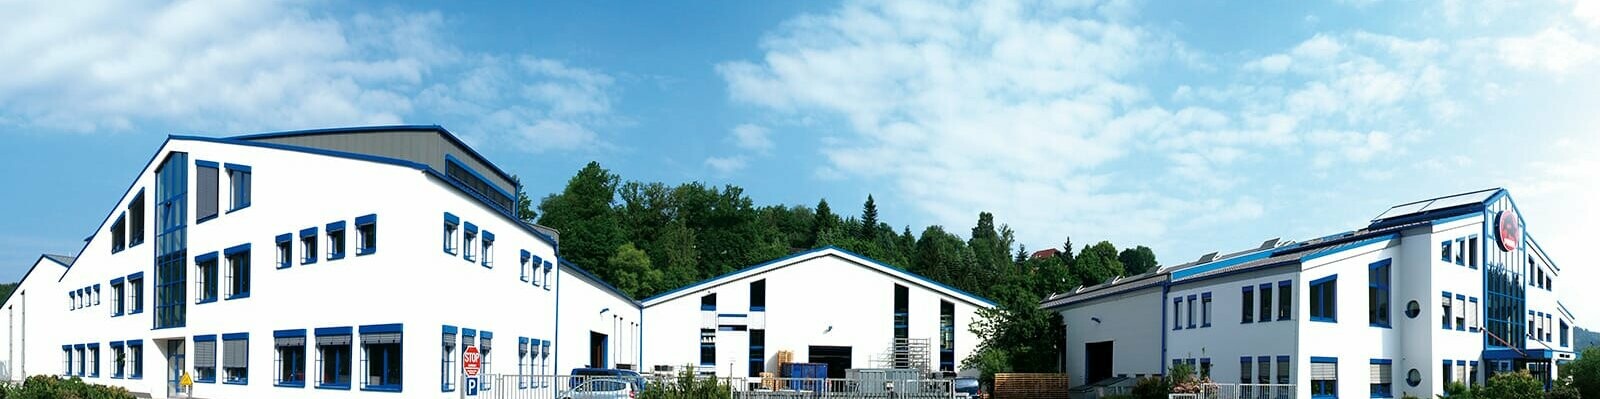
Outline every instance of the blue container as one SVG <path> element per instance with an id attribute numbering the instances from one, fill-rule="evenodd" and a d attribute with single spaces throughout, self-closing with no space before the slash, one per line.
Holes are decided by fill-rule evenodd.
<path id="1" fill-rule="evenodd" d="M 792 390 L 820 392 L 826 388 L 827 364 L 819 363 L 785 363 L 780 367 L 781 377 L 790 379 L 787 383 L 787 388 Z"/>

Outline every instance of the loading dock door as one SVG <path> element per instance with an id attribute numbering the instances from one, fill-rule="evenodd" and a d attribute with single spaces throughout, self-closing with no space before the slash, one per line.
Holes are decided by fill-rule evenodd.
<path id="1" fill-rule="evenodd" d="M 608 348 L 607 335 L 596 332 L 591 332 L 590 341 L 590 367 L 599 368 L 609 368 L 610 364 L 607 362 L 608 354 Z"/>
<path id="2" fill-rule="evenodd" d="M 1091 384 L 1109 378 L 1113 377 L 1113 356 L 1114 350 L 1113 341 L 1105 341 L 1101 342 L 1085 343 L 1086 367 L 1086 375 L 1084 384 Z"/>
<path id="3" fill-rule="evenodd" d="M 852 347 L 825 346 L 809 346 L 809 363 L 823 363 L 827 365 L 828 378 L 845 378 L 845 371 L 852 367 Z"/>

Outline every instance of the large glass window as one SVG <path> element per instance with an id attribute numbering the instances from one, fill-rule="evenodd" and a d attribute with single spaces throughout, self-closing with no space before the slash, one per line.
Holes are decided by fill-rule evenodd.
<path id="1" fill-rule="evenodd" d="M 1314 398 L 1334 398 L 1338 395 L 1337 390 L 1338 380 L 1337 359 L 1332 358 L 1312 357 L 1310 374 L 1311 384 L 1311 393 Z"/>
<path id="2" fill-rule="evenodd" d="M 282 330 L 274 332 L 275 361 L 275 385 L 289 387 L 304 387 L 306 379 L 305 375 L 307 354 L 306 349 L 306 330 L 299 329 L 295 330 Z"/>
<path id="3" fill-rule="evenodd" d="M 141 379 L 143 368 L 143 345 L 141 340 L 130 340 L 126 342 L 128 353 L 128 358 L 131 365 L 128 373 L 129 379 Z"/>
<path id="4" fill-rule="evenodd" d="M 365 373 L 362 382 L 362 390 L 387 391 L 400 392 L 403 381 L 403 363 L 402 350 L 403 330 L 400 324 L 360 326 L 363 352 L 363 369 Z M 452 367 L 445 370 L 454 370 Z"/>
<path id="5" fill-rule="evenodd" d="M 216 381 L 217 345 L 217 337 L 213 335 L 194 336 L 194 353 L 193 358 L 195 373 L 194 381 L 197 383 L 213 383 Z"/>
<path id="6" fill-rule="evenodd" d="M 493 374 L 492 367 L 493 360 L 492 343 L 493 333 L 488 331 L 480 331 L 479 345 L 481 361 L 481 373 L 486 375 Z M 486 391 L 492 390 L 494 378 L 487 377 L 481 379 L 480 390 Z"/>
<path id="7" fill-rule="evenodd" d="M 187 264 L 188 260 L 187 249 L 186 209 L 187 199 L 187 153 L 171 153 L 156 172 L 157 214 L 157 230 L 155 256 L 154 296 L 156 309 L 154 328 L 183 327 L 186 322 Z M 142 281 L 135 285 L 135 297 L 141 299 Z M 142 300 L 134 304 L 135 313 L 142 311 Z M 216 204 L 213 192 L 210 210 L 214 216 Z M 214 164 L 211 182 L 215 183 Z M 206 202 L 201 199 L 196 201 L 202 205 Z"/>
<path id="8" fill-rule="evenodd" d="M 318 376 L 317 387 L 328 389 L 348 389 L 350 385 L 353 359 L 352 354 L 352 339 L 351 328 L 347 327 L 333 327 L 315 329 L 318 356 L 317 361 Z"/>
<path id="9" fill-rule="evenodd" d="M 1197 328 L 1196 322 L 1197 323 L 1195 311 L 1196 311 L 1196 306 L 1198 302 L 1198 297 L 1195 295 L 1189 295 L 1186 299 L 1186 313 L 1187 323 L 1186 328 Z"/>
<path id="10" fill-rule="evenodd" d="M 1337 275 L 1316 280 L 1311 282 L 1309 291 L 1310 307 L 1311 321 L 1332 322 L 1337 322 Z"/>
<path id="11" fill-rule="evenodd" d="M 524 337 L 519 337 L 518 358 L 518 385 L 519 389 L 523 389 L 528 388 L 529 377 L 533 374 L 532 364 L 533 365 L 530 349 L 530 342 L 528 338 Z"/>
<path id="12" fill-rule="evenodd" d="M 114 341 L 110 343 L 111 351 L 111 357 L 113 366 L 112 373 L 112 378 L 119 379 L 126 377 L 126 352 L 123 341 Z"/>
<path id="13" fill-rule="evenodd" d="M 196 303 L 205 303 L 217 301 L 218 296 L 218 254 L 215 252 L 210 252 L 196 257 Z"/>
<path id="14" fill-rule="evenodd" d="M 126 248 L 126 225 L 125 216 L 119 216 L 108 229 L 111 237 L 111 252 L 114 253 L 120 252 Z"/>
<path id="15" fill-rule="evenodd" d="M 942 371 L 955 371 L 955 337 L 956 333 L 954 305 L 948 301 L 940 300 L 940 352 L 939 369 Z"/>
<path id="16" fill-rule="evenodd" d="M 702 328 L 700 331 L 699 364 L 702 368 L 715 367 L 715 357 L 716 329 L 708 329 Z"/>
<path id="17" fill-rule="evenodd" d="M 766 295 L 766 286 L 765 279 L 750 282 L 750 311 L 764 311 Z"/>
<path id="18" fill-rule="evenodd" d="M 1373 326 L 1387 327 L 1391 326 L 1391 260 L 1386 259 L 1369 265 L 1369 324 Z"/>
<path id="19" fill-rule="evenodd" d="M 750 329 L 749 334 L 748 363 L 749 367 L 747 377 L 759 377 L 761 372 L 765 371 L 764 362 L 764 353 L 765 331 L 761 329 Z"/>

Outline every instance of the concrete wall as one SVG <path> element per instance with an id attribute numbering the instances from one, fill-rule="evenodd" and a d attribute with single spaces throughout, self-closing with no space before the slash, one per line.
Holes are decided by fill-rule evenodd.
<path id="1" fill-rule="evenodd" d="M 1113 341 L 1113 375 L 1160 375 L 1165 369 L 1161 352 L 1162 328 L 1162 288 L 1157 286 L 1071 305 L 1061 309 L 1066 337 L 1066 371 L 1074 386 L 1093 382 L 1086 380 L 1086 359 L 1084 348 L 1087 343 Z"/>

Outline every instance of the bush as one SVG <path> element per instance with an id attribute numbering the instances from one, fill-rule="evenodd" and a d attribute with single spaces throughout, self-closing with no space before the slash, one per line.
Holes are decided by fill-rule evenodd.
<path id="1" fill-rule="evenodd" d="M 1583 350 L 1576 360 L 1570 362 L 1560 368 L 1562 379 L 1584 397 L 1593 398 L 1600 398 L 1600 347 L 1590 347 Z"/>
<path id="2" fill-rule="evenodd" d="M 1581 395 L 1576 388 L 1568 384 L 1557 384 L 1550 392 L 1546 392 L 1545 399 L 1581 399 Z"/>
<path id="3" fill-rule="evenodd" d="M 715 377 L 702 377 L 697 375 L 693 368 L 688 368 L 678 374 L 677 378 L 670 380 L 652 381 L 644 391 L 640 393 L 639 399 L 732 399 L 731 387 Z"/>
<path id="4" fill-rule="evenodd" d="M 1543 399 L 1545 394 L 1543 388 L 1543 384 L 1526 371 L 1522 370 L 1512 373 L 1499 373 L 1490 378 L 1486 386 L 1481 393 L 1476 393 L 1471 397 L 1482 398 L 1509 399 Z"/>
<path id="5" fill-rule="evenodd" d="M 20 386 L 0 387 L 0 399 L 134 399 L 133 395 L 124 388 L 90 384 L 84 383 L 80 378 L 63 379 L 57 376 L 38 375 L 27 378 Z"/>
<path id="6" fill-rule="evenodd" d="M 1171 386 L 1165 378 L 1159 377 L 1148 377 L 1144 378 L 1140 378 L 1132 388 L 1131 396 L 1136 399 L 1166 399 L 1171 391 Z"/>

